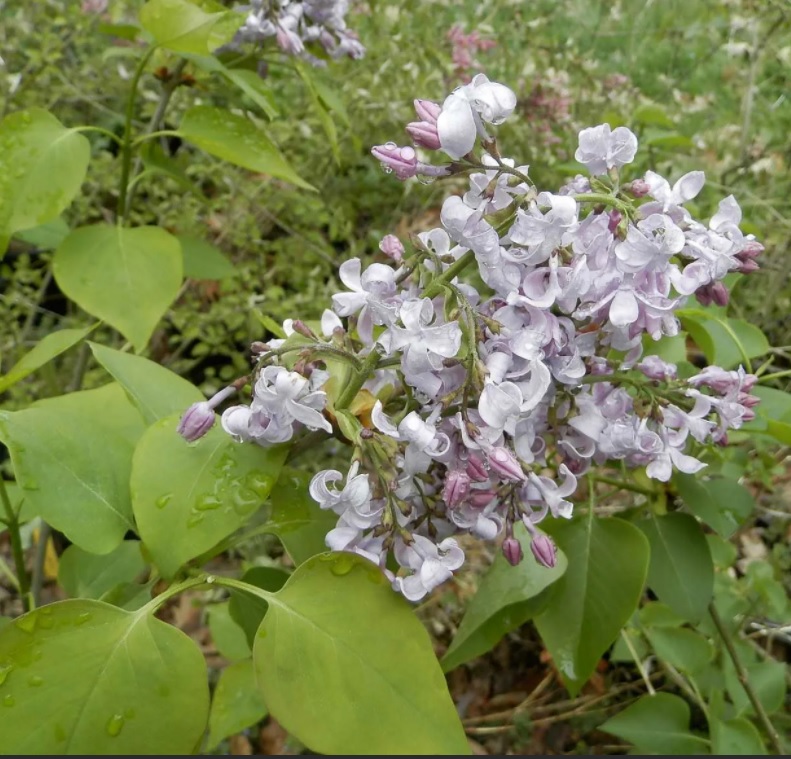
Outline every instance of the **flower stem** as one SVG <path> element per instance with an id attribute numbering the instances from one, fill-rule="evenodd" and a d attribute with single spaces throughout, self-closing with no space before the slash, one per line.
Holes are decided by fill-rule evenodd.
<path id="1" fill-rule="evenodd" d="M 758 720 L 768 735 L 773 754 L 785 755 L 777 732 L 770 720 L 760 700 L 757 696 L 750 682 L 748 674 L 739 656 L 732 639 L 719 614 L 713 601 L 708 606 L 709 613 L 736 671 L 738 679 L 756 713 Z"/>
<path id="2" fill-rule="evenodd" d="M 339 397 L 335 404 L 335 410 L 345 409 L 349 407 L 365 382 L 376 368 L 380 359 L 380 355 L 374 345 L 352 378 Z"/>
<path id="3" fill-rule="evenodd" d="M 128 218 L 127 195 L 132 165 L 132 128 L 138 85 L 147 64 L 157 46 L 152 46 L 145 53 L 139 62 L 130 85 L 130 91 L 126 109 L 122 154 L 122 166 L 117 209 L 117 216 L 119 223 L 124 223 Z"/>
<path id="4" fill-rule="evenodd" d="M 22 600 L 25 611 L 29 611 L 32 607 L 29 593 L 30 589 L 30 579 L 25 566 L 25 560 L 19 528 L 19 519 L 12 506 L 4 480 L 0 476 L 0 500 L 2 500 L 6 516 L 6 522 L 10 538 L 20 596 Z"/>
<path id="5" fill-rule="evenodd" d="M 621 489 L 646 495 L 655 495 L 654 491 L 632 483 L 605 476 L 591 474 L 590 476 L 592 480 L 617 487 Z"/>
<path id="6" fill-rule="evenodd" d="M 475 261 L 475 255 L 473 251 L 468 250 L 442 273 L 431 281 L 425 289 L 423 293 L 423 297 L 432 298 L 440 293 L 444 284 L 451 281 L 472 263 Z"/>
<path id="7" fill-rule="evenodd" d="M 627 213 L 631 210 L 630 205 L 612 195 L 600 193 L 585 193 L 572 195 L 573 199 L 578 202 L 587 203 L 601 203 L 615 207 L 617 209 Z"/>

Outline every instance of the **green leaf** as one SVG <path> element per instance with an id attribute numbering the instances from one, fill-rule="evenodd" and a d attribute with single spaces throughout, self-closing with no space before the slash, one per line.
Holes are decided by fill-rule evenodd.
<path id="1" fill-rule="evenodd" d="M 3 392 L 79 342 L 93 330 L 97 325 L 83 329 L 65 329 L 48 334 L 12 367 L 9 372 L 0 378 L 0 393 Z"/>
<path id="2" fill-rule="evenodd" d="M 52 250 L 56 248 L 69 233 L 70 228 L 66 222 L 62 217 L 59 216 L 54 219 L 32 228 L 15 233 L 14 238 L 32 245 L 41 250 Z"/>
<path id="3" fill-rule="evenodd" d="M 118 585 L 131 582 L 145 569 L 146 565 L 141 553 L 139 541 L 125 540 L 109 553 L 104 555 L 91 554 L 74 545 L 69 546 L 59 559 L 58 580 L 63 589 L 73 598 L 81 598 L 99 599 Z"/>
<path id="4" fill-rule="evenodd" d="M 204 659 L 194 642 L 182 632 L 144 611 L 131 613 L 101 602 L 81 599 L 60 602 L 34 610 L 0 630 L 0 697 L 6 717 L 0 739 L 3 754 L 93 755 L 130 754 L 191 754 L 205 730 L 209 703 Z"/>
<path id="5" fill-rule="evenodd" d="M 232 589 L 229 604 L 229 612 L 232 619 L 244 630 L 250 649 L 252 649 L 256 632 L 268 608 L 268 602 L 258 597 Z M 273 592 L 280 590 L 288 579 L 289 573 L 275 567 L 254 567 L 245 572 L 241 580 L 246 583 Z"/>
<path id="6" fill-rule="evenodd" d="M 222 23 L 230 21 L 240 25 L 241 19 L 235 14 L 224 12 L 208 13 L 189 0 L 149 0 L 140 11 L 140 20 L 142 25 L 154 38 L 158 44 L 174 52 L 204 54 L 209 53 L 232 39 L 235 32 L 231 23 Z"/>
<path id="7" fill-rule="evenodd" d="M 211 605 L 208 609 L 208 616 L 209 628 L 214 642 L 220 654 L 231 662 L 248 658 L 251 653 L 251 647 L 248 643 L 245 632 L 230 615 L 228 602 Z"/>
<path id="8" fill-rule="evenodd" d="M 208 750 L 214 749 L 225 738 L 235 734 L 257 723 L 265 717 L 267 712 L 256 685 L 253 661 L 249 658 L 230 665 L 221 672 L 217 685 L 214 691 L 209 719 L 209 727 Z"/>
<path id="9" fill-rule="evenodd" d="M 184 276 L 199 279 L 220 280 L 229 277 L 234 276 L 237 272 L 234 266 L 217 247 L 201 239 L 186 235 L 179 235 L 178 239 L 182 247 Z"/>
<path id="10" fill-rule="evenodd" d="M 682 324 L 704 353 L 709 363 L 728 369 L 743 363 L 747 369 L 745 360 L 764 355 L 770 348 L 767 338 L 759 328 L 743 320 L 728 318 L 712 310 L 705 311 L 701 309 L 683 309 L 676 312 Z"/>
<path id="11" fill-rule="evenodd" d="M 706 539 L 697 520 L 690 515 L 674 512 L 636 523 L 649 540 L 651 551 L 648 578 L 648 585 L 661 601 L 669 605 L 675 612 L 688 621 L 695 621 L 703 617 L 712 598 L 714 578 L 714 568 Z"/>
<path id="12" fill-rule="evenodd" d="M 94 343 L 89 343 L 95 358 L 124 389 L 148 425 L 167 416 L 184 412 L 193 403 L 205 400 L 203 394 L 189 382 L 173 372 L 146 358 L 119 351 Z"/>
<path id="13" fill-rule="evenodd" d="M 254 659 L 258 684 L 270 712 L 285 729 L 314 751 L 324 754 L 470 754 L 468 744 L 426 631 L 404 599 L 394 592 L 384 574 L 372 562 L 349 553 L 319 555 L 299 567 L 280 592 L 274 594 L 254 644 Z"/>
<path id="14" fill-rule="evenodd" d="M 773 660 L 748 662 L 744 664 L 748 674 L 748 679 L 757 697 L 767 713 L 771 714 L 781 708 L 785 702 L 787 664 Z M 732 662 L 729 657 L 724 663 L 725 683 L 732 702 L 738 715 L 745 713 L 754 714 L 754 710 L 744 689 L 739 680 Z"/>
<path id="15" fill-rule="evenodd" d="M 655 628 L 680 627 L 684 625 L 685 621 L 682 617 L 678 616 L 670 607 L 662 603 L 654 601 L 650 601 L 643 604 L 638 613 L 638 617 L 640 624 L 644 627 Z"/>
<path id="16" fill-rule="evenodd" d="M 118 546 L 127 530 L 134 529 L 129 491 L 129 480 L 134 446 L 143 431 L 142 420 L 120 387 L 114 383 L 98 389 L 79 392 L 40 401 L 21 411 L 0 413 L 0 438 L 9 448 L 15 473 L 30 511 L 41 517 L 86 551 L 99 554 L 108 553 Z"/>
<path id="17" fill-rule="evenodd" d="M 313 556 L 326 551 L 325 536 L 337 523 L 337 515 L 330 511 L 322 510 L 310 496 L 308 490 L 311 474 L 286 467 L 281 473 L 270 495 L 270 501 L 272 508 L 269 523 L 271 533 L 277 536 L 296 565 L 301 564 Z"/>
<path id="18" fill-rule="evenodd" d="M 635 703 L 602 724 L 598 728 L 633 743 L 640 752 L 662 755 L 708 754 L 709 741 L 689 731 L 690 709 L 687 703 L 678 696 L 661 692 L 654 695 L 645 695 Z"/>
<path id="19" fill-rule="evenodd" d="M 715 566 L 721 569 L 727 569 L 734 564 L 738 557 L 738 550 L 735 545 L 715 534 L 707 534 L 706 537 L 711 555 Z"/>
<path id="20" fill-rule="evenodd" d="M 195 443 L 187 444 L 176 431 L 179 415 L 160 420 L 147 429 L 135 450 L 131 478 L 132 501 L 140 535 L 163 576 L 170 578 L 187 561 L 212 548 L 246 522 L 267 498 L 283 464 L 288 447 L 281 446 L 265 449 L 254 445 L 235 443 L 230 436 L 217 426 Z"/>
<path id="21" fill-rule="evenodd" d="M 761 737 L 756 727 L 745 718 L 739 717 L 729 720 L 713 719 L 711 724 L 712 742 L 712 754 L 729 756 L 738 755 L 767 755 L 768 753 Z"/>
<path id="22" fill-rule="evenodd" d="M 285 180 L 305 189 L 316 191 L 314 187 L 300 178 L 286 161 L 267 135 L 254 123 L 250 120 L 232 113 L 222 108 L 201 105 L 192 107 L 185 113 L 178 131 L 181 136 L 212 155 L 244 168 Z"/>
<path id="23" fill-rule="evenodd" d="M 67 208 L 78 193 L 85 178 L 90 157 L 90 145 L 88 140 L 76 130 L 66 128 L 51 113 L 39 108 L 9 114 L 0 124 L 0 258 L 7 247 L 8 237 L 21 230 L 28 230 L 55 219 Z"/>
<path id="24" fill-rule="evenodd" d="M 340 164 L 340 155 L 337 132 L 336 126 L 322 100 L 315 85 L 311 67 L 295 58 L 294 63 L 295 69 L 305 85 L 317 116 L 327 137 L 334 157 L 337 164 Z"/>
<path id="25" fill-rule="evenodd" d="M 646 634 L 656 654 L 663 660 L 687 674 L 693 674 L 705 668 L 713 658 L 714 650 L 708 640 L 695 631 L 687 628 L 660 628 L 647 628 Z"/>
<path id="26" fill-rule="evenodd" d="M 565 573 L 556 584 L 551 606 L 535 618 L 535 624 L 570 692 L 575 696 L 593 672 L 601 656 L 618 636 L 621 629 L 637 607 L 643 589 L 649 562 L 649 546 L 645 536 L 633 525 L 616 518 L 591 518 L 569 522 L 553 522 L 545 527 L 565 555 L 572 558 Z"/>
<path id="27" fill-rule="evenodd" d="M 74 230 L 59 247 L 53 259 L 53 273 L 58 284 L 65 294 L 85 310 L 109 323 L 131 341 L 138 353 L 145 348 L 154 329 L 178 293 L 183 278 L 181 249 L 177 239 L 159 227 L 128 228 L 99 224 Z"/>
<path id="28" fill-rule="evenodd" d="M 691 475 L 676 473 L 673 478 L 673 482 L 684 504 L 698 517 L 709 525 L 724 538 L 730 537 L 753 511 L 755 503 L 751 493 L 736 481 L 721 477 L 714 477 L 704 481 Z"/>
<path id="29" fill-rule="evenodd" d="M 693 141 L 685 135 L 676 132 L 666 133 L 656 132 L 656 130 L 651 130 L 646 132 L 642 141 L 645 145 L 657 148 L 663 148 L 672 150 L 693 149 L 694 145 Z"/>
<path id="30" fill-rule="evenodd" d="M 447 672 L 472 659 L 489 651 L 508 633 L 516 629 L 542 610 L 549 596 L 545 591 L 563 575 L 568 562 L 562 552 L 558 551 L 556 565 L 552 570 L 537 564 L 530 549 L 530 538 L 523 529 L 514 534 L 521 544 L 525 557 L 521 563 L 515 567 L 511 566 L 500 551 L 484 577 L 475 595 L 469 604 L 456 634 L 441 662 L 443 670 Z"/>
<path id="31" fill-rule="evenodd" d="M 672 336 L 666 336 L 657 341 L 653 340 L 649 335 L 645 335 L 643 341 L 644 355 L 656 355 L 668 363 L 677 364 L 686 360 L 687 356 L 686 341 L 686 333 L 680 331 L 678 335 Z"/>

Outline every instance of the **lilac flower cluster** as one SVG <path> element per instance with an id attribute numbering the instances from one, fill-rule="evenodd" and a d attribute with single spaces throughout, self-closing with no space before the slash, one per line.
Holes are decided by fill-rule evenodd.
<path id="1" fill-rule="evenodd" d="M 620 170 L 634 160 L 638 140 L 628 128 L 603 125 L 581 131 L 576 158 L 589 170 L 553 193 L 536 189 L 525 166 L 502 156 L 486 125 L 502 123 L 513 112 L 517 98 L 508 88 L 479 75 L 440 104 L 416 100 L 417 121 L 405 127 L 418 148 L 444 151 L 453 161 L 439 165 L 418 162 L 416 148 L 390 145 L 373 148 L 374 155 L 399 178 L 469 173 L 469 191 L 444 200 L 440 227 L 415 236 L 411 256 L 392 234 L 379 245 L 390 264 L 346 260 L 339 273 L 346 290 L 335 295 L 316 332 L 298 320 L 284 324 L 288 338 L 260 346 L 252 405 L 231 407 L 222 414 L 223 428 L 238 440 L 267 445 L 288 441 L 297 429 L 338 431 L 351 445 L 350 471 L 324 470 L 313 476 L 309 491 L 318 504 L 339 517 L 326 542 L 332 550 L 357 552 L 379 565 L 406 599 L 420 600 L 461 566 L 465 556 L 453 536 L 467 532 L 487 541 L 502 538 L 503 555 L 514 565 L 524 558 L 513 527 L 521 521 L 532 537 L 531 550 L 538 563 L 551 568 L 556 560 L 553 542 L 536 527 L 547 516 L 570 519 L 579 476 L 611 461 L 644 468 L 648 477 L 667 482 L 674 470 L 691 474 L 706 466 L 694 454 L 700 443 L 725 444 L 727 431 L 754 417 L 753 375 L 710 367 L 687 379 L 656 355 L 643 355 L 645 343 L 679 333 L 675 311 L 693 294 L 703 303 L 726 303 L 725 274 L 753 271 L 762 246 L 739 229 L 741 214 L 734 197 L 724 199 L 707 225 L 695 219 L 684 205 L 702 191 L 704 174 L 692 171 L 673 184 L 653 172 L 623 184 Z M 473 267 L 486 287 L 476 288 L 457 276 Z M 391 551 L 400 569 L 393 574 L 385 563 Z M 341 383 L 329 381 L 340 365 L 346 373 Z"/>
<path id="2" fill-rule="evenodd" d="M 237 33 L 232 44 L 259 43 L 274 37 L 279 47 L 286 53 L 301 57 L 317 66 L 326 65 L 324 61 L 310 53 L 306 46 L 312 43 L 318 44 L 334 59 L 347 55 L 355 60 L 364 57 L 365 50 L 355 32 L 347 27 L 345 19 L 349 9 L 349 0 L 251 0 L 250 4 L 237 7 L 248 14 L 244 24 Z"/>

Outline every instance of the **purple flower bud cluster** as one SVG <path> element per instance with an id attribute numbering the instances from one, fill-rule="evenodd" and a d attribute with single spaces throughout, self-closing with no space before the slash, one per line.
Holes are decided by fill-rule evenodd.
<path id="1" fill-rule="evenodd" d="M 356 60 L 365 56 L 365 49 L 355 32 L 347 27 L 345 18 L 349 10 L 349 0 L 252 0 L 248 5 L 238 6 L 236 10 L 247 11 L 247 17 L 231 44 L 236 46 L 246 43 L 259 43 L 274 38 L 283 52 L 303 58 L 316 66 L 326 66 L 324 61 L 310 53 L 306 46 L 316 42 L 335 60 L 345 55 Z"/>
<path id="2" fill-rule="evenodd" d="M 332 431 L 330 420 L 348 414 L 339 431 L 353 443 L 350 471 L 324 470 L 314 476 L 309 491 L 320 507 L 336 513 L 338 524 L 326 537 L 330 549 L 356 552 L 377 563 L 406 598 L 418 601 L 451 576 L 465 558 L 454 536 L 466 532 L 486 541 L 501 538 L 504 557 L 513 565 L 525 559 L 513 527 L 521 521 L 530 535 L 532 560 L 547 568 L 556 565 L 555 544 L 535 527 L 547 516 L 570 519 L 579 476 L 615 460 L 645 470 L 648 477 L 667 482 L 674 470 L 692 474 L 706 465 L 689 451 L 689 442 L 724 444 L 728 432 L 753 417 L 755 376 L 710 366 L 691 378 L 680 378 L 676 367 L 644 352 L 644 344 L 680 332 L 675 312 L 691 295 L 719 303 L 728 295 L 722 279 L 730 272 L 751 272 L 762 246 L 739 229 L 741 212 L 733 196 L 724 199 L 708 224 L 695 219 L 685 206 L 704 186 L 703 172 L 689 172 L 672 185 L 654 171 L 622 183 L 620 173 L 635 157 L 638 140 L 628 128 L 603 125 L 581 131 L 576 158 L 590 171 L 553 192 L 535 188 L 527 167 L 502 156 L 486 125 L 500 123 L 513 112 L 517 100 L 510 89 L 479 75 L 440 104 L 416 100 L 418 120 L 406 128 L 420 148 L 445 151 L 455 163 L 438 167 L 418 162 L 415 149 L 380 146 L 373 153 L 402 180 L 418 173 L 470 173 L 468 191 L 444 200 L 439 227 L 416 235 L 410 252 L 391 234 L 379 246 L 389 263 L 346 261 L 338 272 L 346 291 L 335 294 L 321 321 L 321 336 L 295 321 L 284 325 L 305 356 L 290 370 L 278 364 L 292 340 L 272 341 L 258 365 L 252 405 L 232 407 L 221 416 L 224 428 L 238 439 L 266 445 L 287 441 L 301 428 Z M 330 390 L 327 356 L 347 357 L 347 388 Z M 457 275 L 474 266 L 485 287 L 466 285 Z M 369 415 L 347 410 L 367 390 Z M 391 553 L 400 569 L 392 573 L 385 562 Z"/>

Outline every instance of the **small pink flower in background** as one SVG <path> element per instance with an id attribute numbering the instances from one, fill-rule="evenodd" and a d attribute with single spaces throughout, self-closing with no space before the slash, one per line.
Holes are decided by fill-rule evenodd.
<path id="1" fill-rule="evenodd" d="M 108 5 L 108 0 L 83 0 L 81 7 L 81 11 L 86 14 L 91 13 L 99 14 L 106 12 Z"/>
<path id="2" fill-rule="evenodd" d="M 476 52 L 484 52 L 496 46 L 496 41 L 481 38 L 478 31 L 474 31 L 469 34 L 465 34 L 461 26 L 456 24 L 447 32 L 447 38 L 452 44 L 452 60 L 456 74 L 464 81 L 469 81 L 471 77 L 468 72 L 472 69 L 479 69 L 480 65 L 475 58 Z"/>

